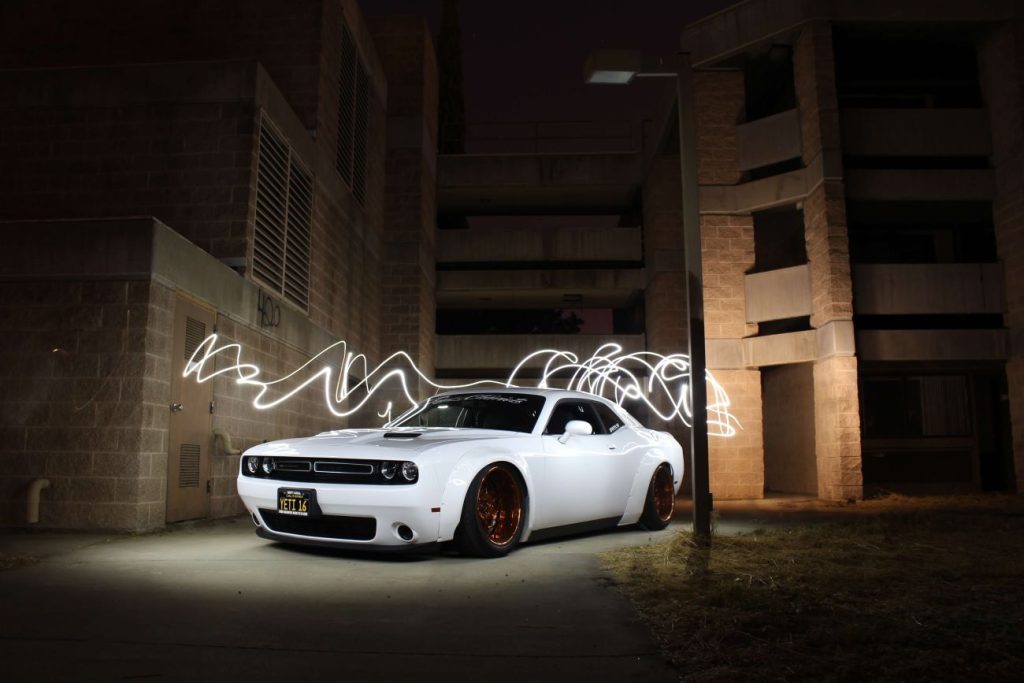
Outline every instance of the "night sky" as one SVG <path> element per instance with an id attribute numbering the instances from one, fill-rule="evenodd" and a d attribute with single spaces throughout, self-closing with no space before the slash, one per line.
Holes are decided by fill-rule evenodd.
<path id="1" fill-rule="evenodd" d="M 672 54 L 677 51 L 680 32 L 685 24 L 737 3 L 733 0 L 520 0 L 513 2 L 496 2 L 492 0 L 462 0 L 460 10 L 463 46 L 465 109 L 467 122 L 600 120 L 637 121 L 653 117 L 659 91 L 667 85 L 657 79 L 624 87 L 584 85 L 582 75 L 584 62 L 589 51 L 599 47 L 640 48 L 651 54 Z M 360 0 L 365 15 L 424 15 L 436 33 L 440 24 L 440 0 Z"/>

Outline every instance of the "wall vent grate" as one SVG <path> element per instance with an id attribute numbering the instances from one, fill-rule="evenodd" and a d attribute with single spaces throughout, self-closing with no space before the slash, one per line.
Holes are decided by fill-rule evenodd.
<path id="1" fill-rule="evenodd" d="M 179 455 L 179 476 L 178 480 L 179 488 L 199 488 L 200 460 L 201 449 L 198 444 L 181 444 Z"/>

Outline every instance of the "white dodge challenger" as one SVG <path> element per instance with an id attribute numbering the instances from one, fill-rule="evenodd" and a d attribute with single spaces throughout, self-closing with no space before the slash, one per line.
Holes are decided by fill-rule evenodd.
<path id="1" fill-rule="evenodd" d="M 454 540 L 462 553 L 486 557 L 504 556 L 522 542 L 564 534 L 638 523 L 648 529 L 662 529 L 669 523 L 685 466 L 680 444 L 668 433 L 647 429 L 614 402 L 589 394 L 553 389 L 461 390 L 432 397 L 380 429 L 350 429 L 326 432 L 312 437 L 269 442 L 249 449 L 241 457 L 237 489 L 262 537 L 281 542 L 379 550 L 413 549 Z"/>

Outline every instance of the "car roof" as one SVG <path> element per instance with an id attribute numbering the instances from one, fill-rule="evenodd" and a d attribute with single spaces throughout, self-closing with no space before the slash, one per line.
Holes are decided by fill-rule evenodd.
<path id="1" fill-rule="evenodd" d="M 525 394 L 536 395 L 548 398 L 572 398 L 592 400 L 596 399 L 608 402 L 606 398 L 593 394 L 584 392 L 554 388 L 528 387 L 491 387 L 483 385 L 476 387 L 461 388 L 449 391 L 439 392 L 434 398 L 442 396 L 453 395 L 482 393 L 495 394 Z"/>

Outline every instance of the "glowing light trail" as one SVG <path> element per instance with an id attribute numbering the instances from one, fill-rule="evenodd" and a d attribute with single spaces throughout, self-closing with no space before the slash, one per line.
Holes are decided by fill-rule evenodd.
<path id="1" fill-rule="evenodd" d="M 200 384 L 222 375 L 230 375 L 238 386 L 253 386 L 258 390 L 251 404 L 258 410 L 271 409 L 289 400 L 310 385 L 321 384 L 327 409 L 336 417 L 348 417 L 364 409 L 379 391 L 398 391 L 411 407 L 419 403 L 409 388 L 410 379 L 442 391 L 478 387 L 525 387 L 518 376 L 531 361 L 543 359 L 543 371 L 535 386 L 542 389 L 559 379 L 566 381 L 566 388 L 608 398 L 620 404 L 630 400 L 643 402 L 652 414 L 667 422 L 678 419 L 688 426 L 692 424 L 692 411 L 689 401 L 690 364 L 688 356 L 680 354 L 663 355 L 651 352 L 624 353 L 621 345 L 610 343 L 601 346 L 588 358 L 581 360 L 571 352 L 553 349 L 538 350 L 523 358 L 504 381 L 485 380 L 464 384 L 440 384 L 427 377 L 406 353 L 397 351 L 372 369 L 365 355 L 351 352 L 344 340 L 330 345 L 292 372 L 275 380 L 263 381 L 260 367 L 242 361 L 243 348 L 235 342 L 218 346 L 218 335 L 212 334 L 201 343 L 187 362 L 183 377 L 194 376 Z M 709 389 L 707 413 L 709 436 L 732 437 L 741 425 L 730 411 L 730 402 L 725 390 L 708 371 L 706 377 Z M 390 420 L 394 404 L 390 400 L 378 417 Z M 336 370 L 331 358 L 339 359 Z M 218 358 L 225 362 L 216 368 Z"/>

